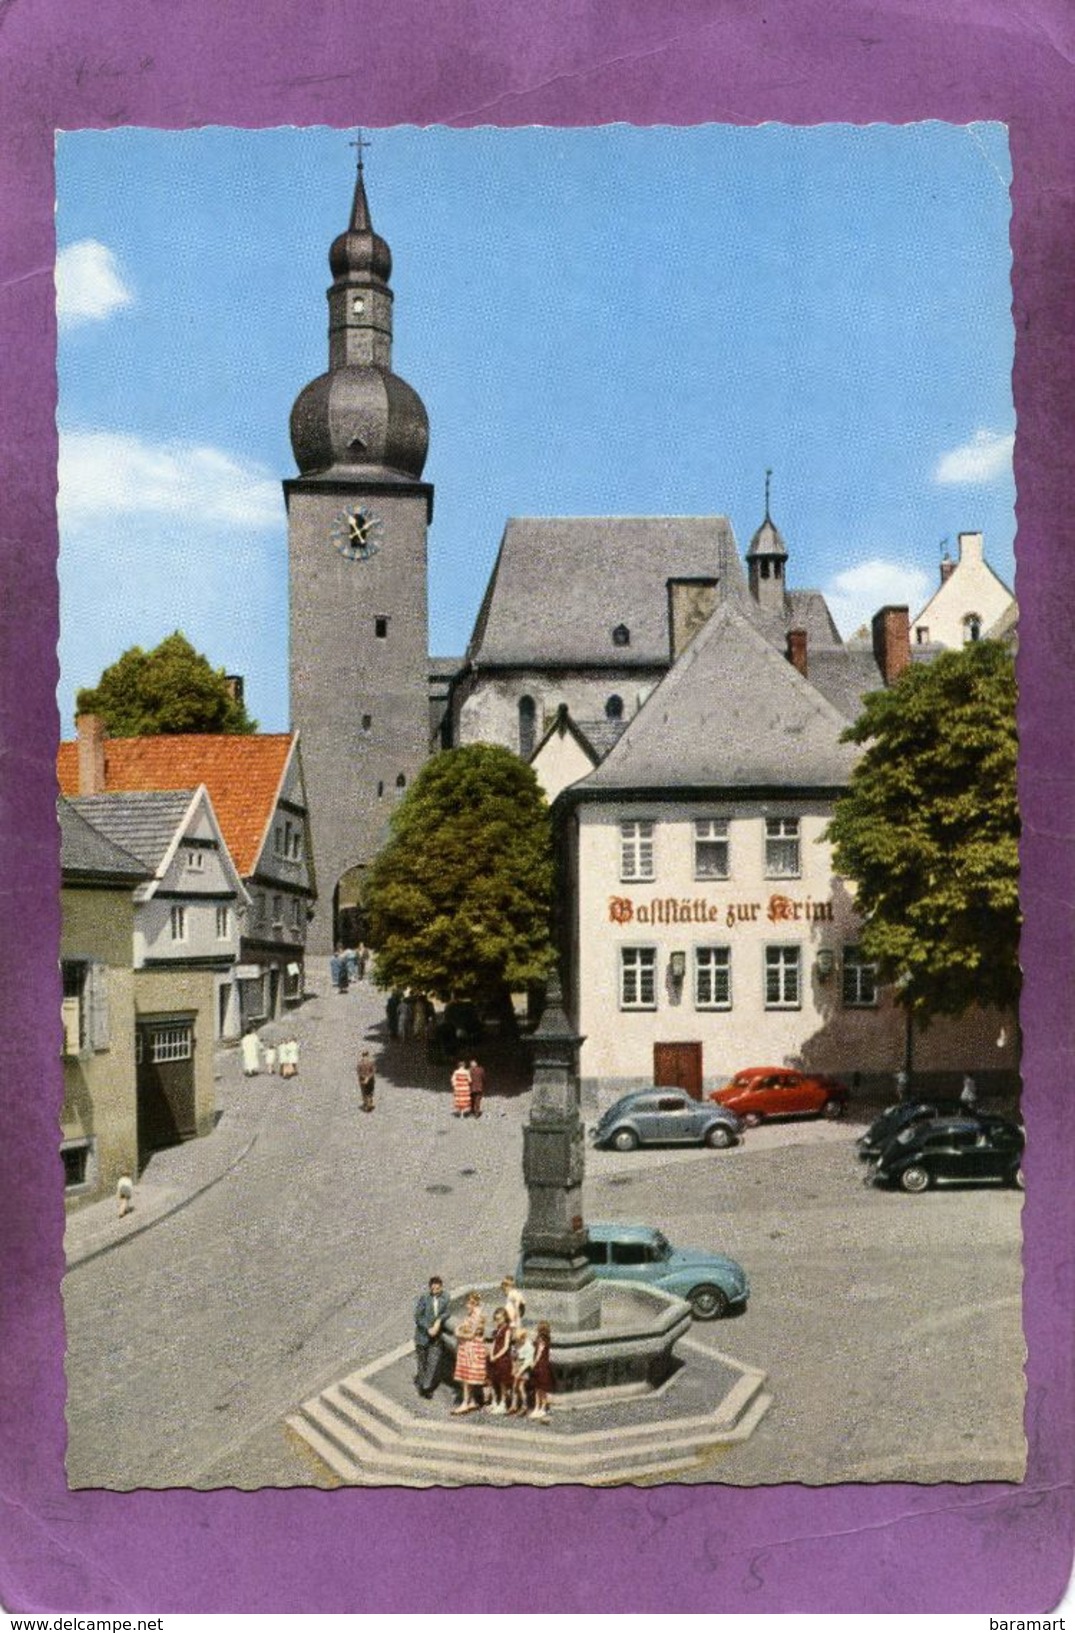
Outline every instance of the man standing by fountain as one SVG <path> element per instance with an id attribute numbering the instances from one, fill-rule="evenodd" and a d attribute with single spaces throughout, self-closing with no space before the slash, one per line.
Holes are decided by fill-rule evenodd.
<path id="1" fill-rule="evenodd" d="M 423 1398 L 430 1399 L 438 1383 L 445 1350 L 444 1340 L 445 1324 L 449 1302 L 440 1276 L 432 1276 L 428 1285 L 428 1291 L 420 1295 L 416 1301 L 414 1313 L 417 1364 L 416 1387 Z"/>

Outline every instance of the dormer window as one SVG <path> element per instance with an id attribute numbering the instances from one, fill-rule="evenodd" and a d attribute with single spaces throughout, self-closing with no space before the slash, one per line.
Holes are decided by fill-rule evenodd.
<path id="1" fill-rule="evenodd" d="M 188 871 L 204 872 L 205 860 L 204 850 L 195 848 L 189 848 L 185 850 L 186 867 Z"/>
<path id="2" fill-rule="evenodd" d="M 613 645 L 617 647 L 626 647 L 630 645 L 630 630 L 625 624 L 621 624 L 612 629 L 612 637 Z"/>

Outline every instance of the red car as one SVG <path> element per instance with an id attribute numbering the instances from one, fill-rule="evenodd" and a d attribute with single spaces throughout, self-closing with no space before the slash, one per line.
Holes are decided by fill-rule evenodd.
<path id="1" fill-rule="evenodd" d="M 736 1074 L 726 1086 L 709 1094 L 711 1100 L 736 1112 L 747 1126 L 754 1126 L 766 1119 L 785 1116 L 822 1115 L 832 1119 L 844 1114 L 849 1097 L 848 1087 L 834 1078 L 824 1074 L 808 1074 L 789 1068 L 764 1066 L 746 1069 Z"/>

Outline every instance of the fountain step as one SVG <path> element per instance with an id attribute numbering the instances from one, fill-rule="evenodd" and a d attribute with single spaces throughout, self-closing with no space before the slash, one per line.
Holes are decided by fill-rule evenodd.
<path id="1" fill-rule="evenodd" d="M 359 1485 L 523 1484 L 550 1485 L 565 1483 L 610 1484 L 670 1477 L 691 1470 L 712 1449 L 747 1438 L 772 1400 L 764 1390 L 764 1374 L 686 1339 L 680 1347 L 684 1379 L 693 1378 L 693 1390 L 680 1383 L 684 1409 L 676 1411 L 675 1379 L 649 1395 L 650 1420 L 637 1422 L 641 1402 L 636 1398 L 594 1403 L 602 1424 L 592 1430 L 579 1427 L 579 1414 L 572 1409 L 566 1422 L 557 1399 L 546 1422 L 480 1414 L 436 1418 L 406 1394 L 413 1356 L 406 1346 L 357 1371 L 306 1401 L 286 1423 L 340 1480 Z M 711 1399 L 709 1409 L 697 1410 L 699 1399 Z"/>

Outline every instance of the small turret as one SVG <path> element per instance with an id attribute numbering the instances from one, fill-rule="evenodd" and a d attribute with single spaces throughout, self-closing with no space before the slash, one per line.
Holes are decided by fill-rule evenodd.
<path id="1" fill-rule="evenodd" d="M 771 470 L 766 470 L 764 521 L 753 536 L 746 558 L 750 592 L 762 610 L 783 614 L 785 609 L 785 574 L 787 551 L 783 538 L 770 516 L 770 494 Z"/>

